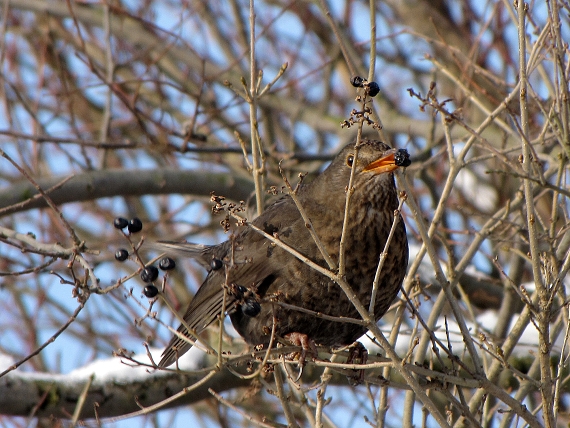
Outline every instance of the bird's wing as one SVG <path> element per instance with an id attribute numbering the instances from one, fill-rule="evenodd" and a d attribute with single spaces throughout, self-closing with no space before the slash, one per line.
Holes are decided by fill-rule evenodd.
<path id="1" fill-rule="evenodd" d="M 187 254 L 199 260 L 211 260 L 212 254 L 217 258 L 224 260 L 225 268 L 210 272 L 206 279 L 190 303 L 183 318 L 186 324 L 182 324 L 177 330 L 185 336 L 198 335 L 221 314 L 224 303 L 224 285 L 239 285 L 253 290 L 268 278 L 274 276 L 285 264 L 283 257 L 289 257 L 281 250 L 272 251 L 268 240 L 251 228 L 247 228 L 232 241 L 227 241 L 216 246 L 207 247 L 184 243 L 166 243 L 170 249 L 182 254 Z M 269 206 L 265 212 L 252 222 L 270 234 L 275 233 L 289 235 L 292 226 L 301 219 L 298 210 L 289 198 L 284 198 Z M 174 336 L 164 353 L 159 366 L 164 367 L 168 366 L 189 349 L 192 345 L 180 337 Z M 235 309 L 237 298 L 226 291 L 225 310 L 230 313 Z M 234 262 L 233 268 L 229 262 L 233 258 Z M 193 334 L 190 334 L 186 326 L 190 328 Z M 275 217 L 278 211 L 280 216 Z"/>
<path id="2" fill-rule="evenodd" d="M 222 311 L 224 291 L 224 276 L 223 269 L 219 271 L 211 271 L 198 291 L 190 303 L 183 317 L 185 324 L 181 324 L 176 331 L 187 337 L 193 337 L 200 334 L 207 326 L 211 324 Z M 176 335 L 171 340 L 163 354 L 159 366 L 166 367 L 175 362 L 177 358 L 189 350 L 192 345 L 186 340 Z M 226 293 L 227 297 L 226 306 L 227 310 L 232 310 L 235 304 L 235 299 Z"/>
<path id="3" fill-rule="evenodd" d="M 230 313 L 235 310 L 237 298 L 225 289 L 224 284 L 231 284 L 242 285 L 249 288 L 260 283 L 272 273 L 273 267 L 267 263 L 256 263 L 254 257 L 251 262 L 240 265 L 233 269 L 228 267 L 226 280 L 226 269 L 211 271 L 191 301 L 183 317 L 185 324 L 181 324 L 177 330 L 186 337 L 193 337 L 200 334 L 219 317 L 223 310 L 225 293 L 225 312 Z M 165 351 L 159 364 L 160 367 L 166 367 L 175 362 L 177 358 L 189 350 L 192 345 L 175 334 Z"/>

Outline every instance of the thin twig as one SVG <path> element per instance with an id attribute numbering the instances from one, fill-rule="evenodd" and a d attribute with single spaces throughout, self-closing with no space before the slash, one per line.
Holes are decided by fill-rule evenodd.
<path id="1" fill-rule="evenodd" d="M 281 372 L 281 365 L 275 365 L 273 372 L 276 386 L 277 394 L 281 403 L 286 419 L 288 423 L 288 427 L 294 428 L 298 428 L 299 426 L 296 421 L 294 414 L 291 408 L 290 403 L 289 397 L 286 392 L 284 388 L 284 384 L 283 375 Z"/>
<path id="2" fill-rule="evenodd" d="M 265 421 L 261 421 L 255 418 L 241 409 L 231 403 L 220 395 L 216 393 L 213 389 L 209 388 L 208 392 L 212 395 L 222 404 L 233 410 L 241 415 L 246 420 L 252 423 L 261 427 L 268 428 L 277 428 L 275 427 L 283 428 L 287 428 L 287 426 L 282 424 L 274 423 L 268 423 Z"/>
<path id="3" fill-rule="evenodd" d="M 379 261 L 375 275 L 369 308 L 369 313 L 374 319 L 374 308 L 377 294 L 379 287 L 380 274 L 381 274 L 389 249 L 392 240 L 398 223 L 402 221 L 400 213 L 404 202 L 406 198 L 404 197 L 400 197 L 399 204 L 397 209 L 394 213 L 394 217 L 391 228 L 382 253 L 380 255 Z"/>
<path id="4" fill-rule="evenodd" d="M 12 371 L 16 369 L 29 360 L 40 353 L 44 349 L 49 345 L 54 342 L 57 338 L 62 333 L 74 322 L 81 311 L 84 307 L 88 297 L 88 294 L 84 301 L 76 308 L 74 312 L 64 325 L 63 325 L 48 339 L 39 347 L 33 351 L 24 358 L 15 363 L 2 372 L 0 374 L 0 378 Z"/>
<path id="5" fill-rule="evenodd" d="M 78 398 L 77 404 L 75 408 L 74 412 L 70 421 L 71 427 L 75 427 L 78 421 L 82 410 L 85 404 L 86 398 L 93 381 L 95 378 L 95 372 L 89 376 L 89 377 L 83 389 Z"/>
<path id="6" fill-rule="evenodd" d="M 264 351 L 263 359 L 259 365 L 258 370 L 248 375 L 243 375 L 230 368 L 229 364 L 227 367 L 228 369 L 237 376 L 242 379 L 252 379 L 258 377 L 265 368 L 266 365 L 270 358 L 271 353 L 274 349 L 273 345 L 274 345 L 276 337 L 276 329 L 277 321 L 273 315 L 271 335 L 269 343 L 267 347 L 266 351 Z M 272 312 L 275 313 L 275 311 Z"/>
<path id="7" fill-rule="evenodd" d="M 316 428 L 322 428 L 323 424 L 324 408 L 326 404 L 326 399 L 325 401 L 327 387 L 332 379 L 332 371 L 330 367 L 326 367 L 320 377 L 321 381 L 321 385 L 317 393 L 317 400 L 315 412 L 315 424 Z M 331 358 L 331 363 L 334 363 L 339 356 L 340 355 L 336 354 Z"/>
<path id="8" fill-rule="evenodd" d="M 365 118 L 363 114 L 358 122 L 357 136 L 353 156 L 354 161 L 351 168 L 351 172 L 348 184 L 346 190 L 346 196 L 345 207 L 343 215 L 343 223 L 339 247 L 339 256 L 338 273 L 340 277 L 344 277 L 345 273 L 345 262 L 346 240 L 348 233 L 349 212 L 351 197 L 355 190 L 353 186 L 355 174 L 356 174 L 356 166 L 358 162 L 358 156 L 362 134 L 363 126 Z M 365 111 L 367 95 L 363 95 L 362 110 Z"/>
<path id="9" fill-rule="evenodd" d="M 142 406 L 138 401 L 137 396 L 135 399 L 141 410 L 134 412 L 109 419 L 109 422 L 116 422 L 122 420 L 129 419 L 137 416 L 146 415 L 154 412 L 181 398 L 209 382 L 211 378 L 215 376 L 218 372 L 213 370 L 197 382 L 179 392 L 160 402 L 147 407 Z"/>
<path id="10" fill-rule="evenodd" d="M 192 345 L 204 350 L 207 354 L 217 355 L 217 351 L 212 347 L 204 340 L 198 342 L 183 334 L 177 330 L 175 330 L 171 327 L 169 327 L 169 331 L 182 340 Z M 189 334 L 199 340 L 200 336 L 195 330 L 191 328 L 185 320 L 165 297 L 163 293 L 160 293 L 161 300 L 174 315 L 181 324 L 185 327 Z"/>
<path id="11" fill-rule="evenodd" d="M 545 427 L 550 428 L 555 426 L 553 410 L 553 388 L 550 357 L 551 344 L 550 339 L 550 329 L 551 307 L 547 304 L 550 299 L 548 290 L 541 272 L 541 262 L 538 237 L 536 226 L 535 211 L 533 193 L 533 181 L 524 179 L 523 183 L 526 205 L 526 213 L 533 277 L 538 296 L 541 310 L 537 317 L 539 337 L 539 353 L 541 380 L 542 386 L 540 390 L 542 401 L 542 410 Z M 527 98 L 527 85 L 528 87 L 526 48 L 526 14 L 529 6 L 524 0 L 517 0 L 516 5 L 518 16 L 518 33 L 520 96 L 520 110 L 521 146 L 523 157 L 522 167 L 526 175 L 530 176 L 532 172 L 532 154 L 528 143 L 529 127 L 529 118 Z"/>
<path id="12" fill-rule="evenodd" d="M 248 97 L 249 109 L 252 162 L 253 166 L 252 171 L 255 187 L 257 213 L 258 217 L 263 211 L 264 206 L 263 191 L 263 184 L 262 175 L 264 171 L 261 158 L 262 152 L 262 147 L 258 132 L 257 111 L 257 93 L 258 79 L 256 66 L 255 47 L 255 15 L 254 0 L 249 0 L 249 14 L 250 32 L 249 36 L 250 60 L 250 84 Z"/>
<path id="13" fill-rule="evenodd" d="M 297 195 L 298 190 L 301 183 L 300 181 L 296 186 L 294 190 L 281 167 L 281 162 L 279 162 L 279 170 L 287 188 L 289 194 L 294 202 L 302 217 L 306 227 L 326 262 L 330 270 L 336 270 L 336 263 L 333 261 L 321 240 L 315 230 L 311 220 L 305 210 Z"/>

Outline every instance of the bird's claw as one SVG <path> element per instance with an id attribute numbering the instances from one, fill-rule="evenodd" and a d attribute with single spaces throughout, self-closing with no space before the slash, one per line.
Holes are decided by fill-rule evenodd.
<path id="1" fill-rule="evenodd" d="M 311 339 L 305 334 L 296 332 L 292 332 L 284 336 L 285 339 L 290 342 L 294 345 L 302 348 L 300 353 L 293 354 L 291 358 L 295 358 L 299 354 L 297 362 L 299 369 L 299 373 L 295 381 L 296 382 L 300 379 L 305 365 L 306 359 L 308 354 L 313 354 L 315 359 L 318 355 L 318 351 L 315 342 Z"/>
<path id="2" fill-rule="evenodd" d="M 368 353 L 367 349 L 359 342 L 355 342 L 351 347 L 349 353 L 346 363 L 349 364 L 355 364 L 358 359 L 359 363 L 363 365 L 367 363 Z M 349 383 L 353 386 L 360 384 L 364 381 L 364 369 L 358 370 L 353 370 L 353 375 L 347 376 Z"/>

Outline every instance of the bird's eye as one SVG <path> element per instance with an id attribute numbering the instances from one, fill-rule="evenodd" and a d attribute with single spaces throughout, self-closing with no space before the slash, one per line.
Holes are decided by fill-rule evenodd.
<path id="1" fill-rule="evenodd" d="M 352 167 L 354 159 L 354 155 L 353 154 L 349 154 L 346 159 L 346 164 L 350 167 Z"/>

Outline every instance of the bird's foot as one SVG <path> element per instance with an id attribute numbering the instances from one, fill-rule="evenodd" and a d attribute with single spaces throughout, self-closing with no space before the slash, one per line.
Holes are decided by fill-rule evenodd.
<path id="1" fill-rule="evenodd" d="M 291 356 L 291 358 L 298 358 L 299 373 L 295 381 L 299 380 L 302 374 L 306 359 L 307 355 L 310 354 L 314 355 L 315 359 L 318 355 L 318 351 L 315 342 L 306 335 L 298 332 L 293 332 L 284 336 L 285 339 L 290 342 L 294 345 L 302 347 L 300 354 L 296 353 Z"/>
<path id="2" fill-rule="evenodd" d="M 285 339 L 290 342 L 294 345 L 302 348 L 299 358 L 298 362 L 300 366 L 303 366 L 308 353 L 312 353 L 317 358 L 318 352 L 315 342 L 311 339 L 305 334 L 300 333 L 296 332 L 292 332 L 284 336 Z"/>
<path id="3" fill-rule="evenodd" d="M 367 363 L 368 353 L 367 349 L 359 342 L 355 342 L 350 348 L 349 355 L 346 362 L 348 364 L 356 364 L 358 363 L 363 365 Z M 350 385 L 355 386 L 362 383 L 364 380 L 364 368 L 359 370 L 353 370 L 353 374 L 347 377 Z"/>

